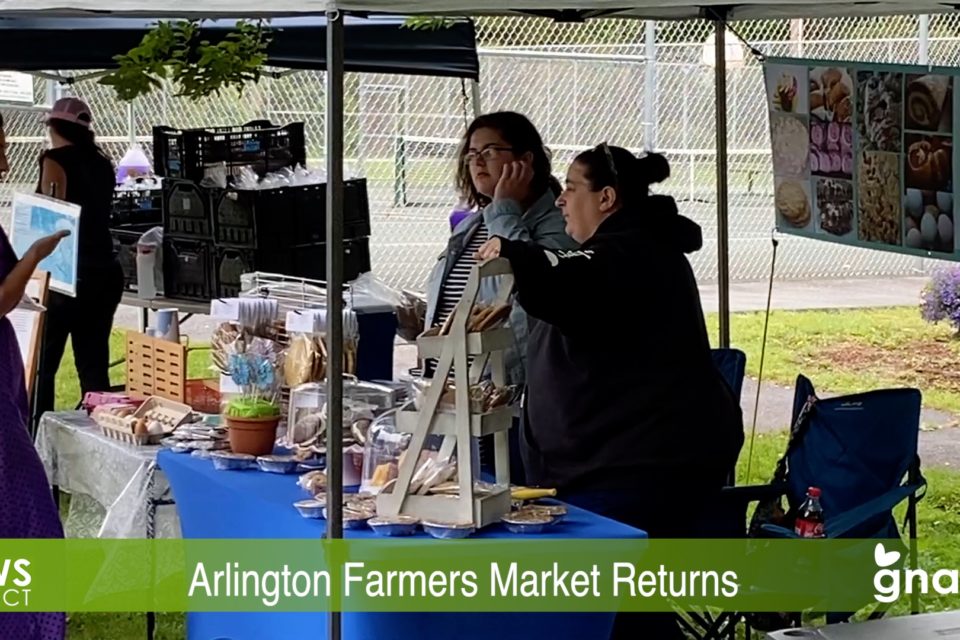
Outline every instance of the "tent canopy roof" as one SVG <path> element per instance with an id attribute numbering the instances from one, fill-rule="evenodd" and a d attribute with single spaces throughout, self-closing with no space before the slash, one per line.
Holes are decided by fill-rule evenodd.
<path id="1" fill-rule="evenodd" d="M 52 17 L 36 13 L 25 17 L 7 17 L 0 13 L 0 70 L 37 71 L 56 69 L 87 70 L 116 67 L 113 57 L 138 45 L 144 35 L 157 22 L 156 18 L 79 17 Z M 381 16 L 365 18 L 349 16 L 345 22 L 345 67 L 347 71 L 457 77 L 478 79 L 479 69 L 474 26 L 470 21 L 459 21 L 449 29 L 433 30 L 414 30 L 404 26 L 405 18 L 396 16 Z M 268 50 L 270 66 L 294 69 L 324 69 L 326 64 L 326 19 L 322 17 L 289 17 L 272 20 L 273 38 Z M 217 20 L 203 25 L 204 35 L 214 41 L 226 34 L 236 22 L 232 20 Z M 245 0 L 237 0 L 237 5 L 242 6 Z"/>
<path id="2" fill-rule="evenodd" d="M 738 5 L 724 0 L 630 0 L 287 0 L 132 0 L 0 0 L 0 12 L 32 13 L 45 12 L 57 15 L 101 14 L 163 16 L 261 17 L 310 14 L 319 14 L 329 9 L 338 9 L 357 12 L 414 14 L 425 13 L 467 15 L 514 14 L 526 11 L 552 12 L 554 17 L 563 17 L 564 10 L 583 11 L 589 16 L 604 15 L 657 19 L 685 19 L 705 17 L 704 8 L 711 8 L 725 13 L 727 19 L 785 18 L 913 14 L 953 12 L 956 5 L 928 0 L 913 2 L 898 0 L 876 2 L 851 0 L 749 0 Z"/>

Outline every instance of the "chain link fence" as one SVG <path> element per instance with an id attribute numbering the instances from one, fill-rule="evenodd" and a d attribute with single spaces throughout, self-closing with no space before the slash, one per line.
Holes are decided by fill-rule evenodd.
<path id="1" fill-rule="evenodd" d="M 628 20 L 596 20 L 581 24 L 560 24 L 533 18 L 484 18 L 477 21 L 481 63 L 481 103 L 484 111 L 507 109 L 524 112 L 537 124 L 554 154 L 554 170 L 560 176 L 576 152 L 604 141 L 634 149 L 652 148 L 667 153 L 674 175 L 659 189 L 677 196 L 682 212 L 704 226 L 705 248 L 692 258 L 701 283 L 716 279 L 715 130 L 711 24 L 701 21 L 648 23 Z M 456 80 L 402 76 L 349 74 L 345 85 L 347 174 L 367 176 L 373 212 L 373 261 L 376 274 L 396 286 L 419 287 L 449 235 L 448 216 L 457 200 L 452 186 L 457 141 L 472 113 L 469 85 Z M 94 79 L 79 81 L 68 89 L 92 103 L 102 145 L 119 160 L 132 134 L 149 150 L 152 125 L 183 127 L 234 124 L 265 117 L 281 125 L 296 120 L 306 122 L 309 165 L 323 167 L 325 100 L 323 74 L 302 72 L 267 78 L 240 96 L 228 95 L 196 104 L 177 98 L 168 90 L 137 101 L 131 113 Z M 957 64 L 960 57 L 960 15 L 922 17 L 738 22 L 731 26 L 763 55 L 947 65 Z M 728 100 L 731 276 L 735 280 L 756 280 L 768 276 L 773 219 L 773 190 L 761 65 L 744 48 L 744 61 L 728 70 Z M 935 263 L 929 260 L 788 237 L 781 244 L 778 275 L 784 278 L 837 278 L 926 274 Z M 41 118 L 36 112 L 5 111 L 12 172 L 6 185 L 0 185 L 0 207 L 5 207 L 13 190 L 34 188 L 38 157 L 43 144 Z M 46 95 L 45 83 L 37 81 L 37 96 Z"/>

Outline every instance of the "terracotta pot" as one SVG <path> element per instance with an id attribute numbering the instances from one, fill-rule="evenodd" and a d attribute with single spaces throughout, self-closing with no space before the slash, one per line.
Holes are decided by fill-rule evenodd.
<path id="1" fill-rule="evenodd" d="M 226 420 L 228 427 L 228 437 L 232 452 L 257 456 L 273 454 L 277 428 L 281 416 L 254 418 L 244 418 L 227 416 Z"/>

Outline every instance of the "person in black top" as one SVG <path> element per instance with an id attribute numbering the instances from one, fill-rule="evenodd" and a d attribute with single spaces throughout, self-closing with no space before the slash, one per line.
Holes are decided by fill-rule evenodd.
<path id="1" fill-rule="evenodd" d="M 625 149 L 603 145 L 580 154 L 569 169 L 565 189 L 557 201 L 564 214 L 567 233 L 582 245 L 575 251 L 550 251 L 521 242 L 492 238 L 477 252 L 480 260 L 501 256 L 511 262 L 518 301 L 531 319 L 527 356 L 527 396 L 520 443 L 529 484 L 555 488 L 563 500 L 646 531 L 651 537 L 698 538 L 703 519 L 734 466 L 743 443 L 743 421 L 739 402 L 713 363 L 696 280 L 686 255 L 702 248 L 701 227 L 679 214 L 673 198 L 649 194 L 649 186 L 670 176 L 666 158 L 652 153 L 639 159 Z M 682 638 L 672 615 L 636 616 L 618 616 L 614 637 Z"/>
<path id="2" fill-rule="evenodd" d="M 699 500 L 721 487 L 734 465 L 744 440 L 740 405 L 714 365 L 696 281 L 685 254 L 701 249 L 702 237 L 698 224 L 678 214 L 673 198 L 649 194 L 649 185 L 669 177 L 667 159 L 653 153 L 639 159 L 624 149 L 603 145 L 580 154 L 569 169 L 565 190 L 557 201 L 564 212 L 567 232 L 583 245 L 577 251 L 555 252 L 500 238 L 491 239 L 478 253 L 484 259 L 499 255 L 511 261 L 519 303 L 534 320 L 528 345 L 526 424 L 521 439 L 528 482 L 555 488 L 571 502 L 582 501 L 595 509 L 660 537 L 690 535 Z"/>
<path id="3" fill-rule="evenodd" d="M 82 393 L 109 390 L 109 340 L 114 316 L 122 297 L 124 276 L 114 253 L 109 227 L 109 219 L 116 180 L 113 163 L 95 142 L 90 108 L 82 101 L 73 97 L 57 100 L 47 120 L 52 147 L 41 156 L 38 192 L 81 206 L 76 298 L 50 291 L 45 322 L 45 339 L 40 362 L 37 396 L 38 417 L 55 406 L 55 378 L 65 349 L 67 338 L 71 338 Z"/>

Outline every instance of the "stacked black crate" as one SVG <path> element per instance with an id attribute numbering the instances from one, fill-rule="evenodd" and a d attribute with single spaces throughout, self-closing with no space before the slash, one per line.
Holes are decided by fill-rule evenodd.
<path id="1" fill-rule="evenodd" d="M 137 291 L 137 270 L 136 265 L 137 243 L 141 236 L 152 228 L 162 225 L 162 193 L 161 189 L 144 190 L 118 189 L 114 195 L 110 218 L 110 228 L 114 251 L 123 271 L 126 291 Z"/>
<path id="2" fill-rule="evenodd" d="M 164 280 L 164 293 L 167 298 L 207 301 L 216 295 L 216 282 L 213 270 L 213 228 L 208 190 L 194 182 L 187 180 L 165 179 L 163 191 L 164 233 L 163 262 Z"/>
<path id="3" fill-rule="evenodd" d="M 240 275 L 256 271 L 320 280 L 326 277 L 326 184 L 314 184 L 254 191 L 230 189 L 212 191 L 212 204 L 215 238 L 215 272 L 219 285 L 218 296 L 223 297 L 236 296 L 240 289 Z M 370 269 L 369 241 L 370 221 L 366 180 L 348 180 L 345 185 L 344 228 L 344 278 L 349 281 Z"/>
<path id="4" fill-rule="evenodd" d="M 218 278 L 220 262 L 219 247 L 214 236 L 214 199 L 220 192 L 200 185 L 210 173 L 224 172 L 230 178 L 247 166 L 261 176 L 268 172 L 305 163 L 304 123 L 294 123 L 280 128 L 262 120 L 239 126 L 183 130 L 160 126 L 154 128 L 154 171 L 166 177 L 164 189 L 164 278 L 167 297 L 200 300 L 236 294 L 231 279 L 221 288 Z M 237 263 L 233 256 L 229 256 L 232 265 Z"/>

